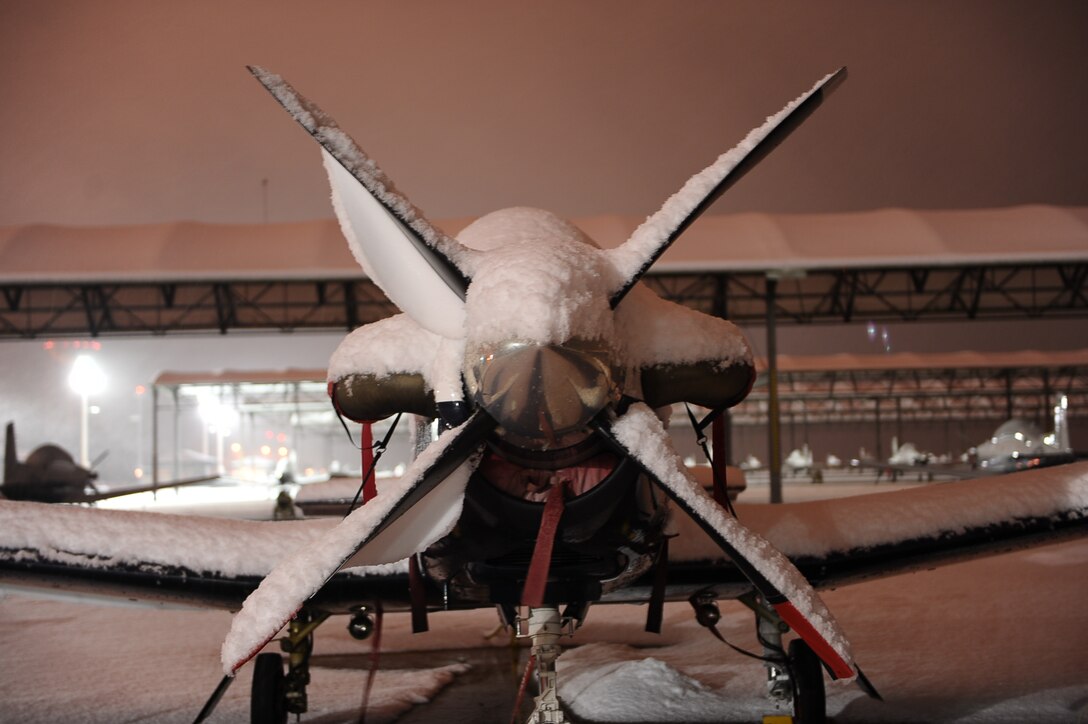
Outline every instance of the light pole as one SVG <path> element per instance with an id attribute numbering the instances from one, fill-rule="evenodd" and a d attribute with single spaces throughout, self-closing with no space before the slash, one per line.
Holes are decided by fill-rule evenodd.
<path id="1" fill-rule="evenodd" d="M 89 467 L 88 441 L 88 396 L 99 394 L 106 386 L 106 376 L 100 367 L 90 355 L 79 355 L 76 359 L 68 377 L 69 386 L 81 397 L 80 454 L 80 466 Z"/>

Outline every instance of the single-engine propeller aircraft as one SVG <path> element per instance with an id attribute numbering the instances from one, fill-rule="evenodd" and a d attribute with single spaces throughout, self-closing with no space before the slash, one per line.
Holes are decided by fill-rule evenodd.
<path id="1" fill-rule="evenodd" d="M 313 629 L 333 613 L 349 613 L 353 635 L 366 636 L 374 610 L 411 610 L 414 630 L 426 630 L 428 611 L 495 606 L 502 621 L 529 636 L 540 688 L 531 722 L 567 722 L 557 691 L 555 666 L 560 636 L 577 628 L 594 602 L 647 603 L 647 629 L 658 630 L 663 600 L 692 601 L 698 621 L 716 633 L 716 598 L 740 598 L 757 611 L 771 694 L 792 701 L 798 721 L 823 721 L 823 670 L 875 694 L 852 657 L 847 638 L 814 589 L 1084 532 L 1088 514 L 1088 471 L 1075 465 L 1056 483 L 1023 472 L 1020 480 L 987 482 L 986 500 L 1004 503 L 972 509 L 978 481 L 836 501 L 836 515 L 804 516 L 805 504 L 771 506 L 743 523 L 693 478 L 670 443 L 663 410 L 680 401 L 709 410 L 703 425 L 748 394 L 755 376 L 749 346 L 732 323 L 662 300 L 638 281 L 691 223 L 817 108 L 846 71 L 831 73 L 691 179 L 619 247 L 603 250 L 573 225 L 545 211 L 518 207 L 485 215 L 452 238 L 431 223 L 329 117 L 275 74 L 253 67 L 250 71 L 320 144 L 337 214 L 355 259 L 403 313 L 353 330 L 334 353 L 328 371 L 329 395 L 343 417 L 368 422 L 405 412 L 439 420 L 444 430 L 396 480 L 386 481 L 345 519 L 266 523 L 153 517 L 145 514 L 0 503 L 0 584 L 8 588 L 46 587 L 239 608 L 221 651 L 225 678 L 197 719 L 203 720 L 239 668 L 254 656 L 254 721 L 285 721 L 287 711 L 304 712 Z M 287 677 L 278 653 L 259 653 L 286 625 Z"/>
<path id="2" fill-rule="evenodd" d="M 4 477 L 0 489 L 0 494 L 7 499 L 51 503 L 91 503 L 119 496 L 205 482 L 214 480 L 216 476 L 207 476 L 162 483 L 151 486 L 133 487 L 104 491 L 97 488 L 98 472 L 78 465 L 70 453 L 55 444 L 44 444 L 34 449 L 24 461 L 19 461 L 17 455 L 14 423 L 9 422 L 6 427 Z"/>
<path id="3" fill-rule="evenodd" d="M 485 215 L 452 239 L 429 222 L 332 120 L 279 77 L 254 67 L 253 74 L 321 145 L 337 214 L 357 261 L 404 313 L 357 329 L 330 360 L 330 394 L 338 410 L 352 420 L 369 421 L 406 411 L 438 416 L 448 431 L 419 457 L 400 480 L 347 517 L 324 542 L 280 564 L 244 604 L 223 646 L 224 669 L 230 674 L 263 648 L 335 571 L 349 566 L 389 564 L 416 556 L 428 575 L 470 600 L 498 605 L 511 625 L 517 605 L 529 607 L 529 636 L 543 640 L 582 618 L 588 605 L 646 572 L 665 550 L 666 497 L 690 515 L 749 578 L 768 614 L 786 622 L 837 679 L 858 676 L 845 636 L 810 585 L 788 560 L 731 516 L 688 473 L 655 409 L 686 401 L 718 412 L 742 400 L 756 379 L 748 345 L 732 323 L 660 300 L 637 282 L 686 227 L 817 107 L 845 71 L 830 74 L 690 181 L 620 247 L 604 251 L 572 225 L 547 212 L 519 207 Z M 554 687 L 554 646 L 534 640 L 540 692 L 534 721 L 565 721 Z"/>

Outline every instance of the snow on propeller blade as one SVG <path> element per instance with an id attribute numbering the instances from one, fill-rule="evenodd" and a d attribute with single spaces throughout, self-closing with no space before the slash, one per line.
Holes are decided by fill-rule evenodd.
<path id="1" fill-rule="evenodd" d="M 652 410 L 642 403 L 635 403 L 622 415 L 612 421 L 600 420 L 596 423 L 598 431 L 618 449 L 635 460 L 645 473 L 718 544 L 762 596 L 821 659 L 836 679 L 853 679 L 857 674 L 846 638 L 830 612 L 808 582 L 789 560 L 768 542 L 743 526 L 719 505 L 686 470 L 682 460 L 671 444 L 666 430 Z"/>
<path id="2" fill-rule="evenodd" d="M 320 144 L 332 191 L 334 207 L 353 254 L 369 276 L 398 307 L 427 329 L 448 338 L 461 337 L 464 320 L 464 300 L 469 278 L 464 269 L 464 258 L 472 253 L 429 222 L 424 215 L 401 194 L 373 160 L 320 108 L 299 93 L 281 77 L 256 66 L 248 66 L 249 70 L 290 115 Z M 408 244 L 385 243 L 390 239 L 408 240 Z"/>
<path id="3" fill-rule="evenodd" d="M 613 309 L 677 238 L 723 194 L 752 169 L 787 137 L 822 104 L 824 98 L 847 77 L 847 68 L 843 67 L 817 82 L 812 89 L 766 120 L 764 124 L 750 132 L 744 140 L 686 183 L 663 207 L 640 226 L 617 252 L 623 249 L 634 253 L 617 264 L 625 266 L 627 283 L 613 294 L 611 301 Z"/>

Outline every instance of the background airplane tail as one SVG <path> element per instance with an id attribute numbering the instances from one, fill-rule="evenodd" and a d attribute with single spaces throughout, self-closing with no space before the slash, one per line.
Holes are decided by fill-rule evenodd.
<path id="1" fill-rule="evenodd" d="M 6 427 L 6 436 L 4 466 L 4 475 L 3 482 L 5 483 L 13 478 L 15 466 L 17 461 L 14 426 L 14 423 L 9 422 Z"/>

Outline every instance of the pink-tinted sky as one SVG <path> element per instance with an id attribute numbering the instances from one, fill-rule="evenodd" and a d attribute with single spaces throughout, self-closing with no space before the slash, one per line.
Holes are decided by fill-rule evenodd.
<path id="1" fill-rule="evenodd" d="M 547 207 L 567 215 L 650 213 L 686 179 L 824 74 L 845 63 L 851 76 L 816 116 L 717 205 L 713 211 L 823 212 L 902 206 L 923 208 L 986 207 L 1025 203 L 1088 204 L 1088 2 L 875 2 L 769 3 L 693 0 L 681 3 L 614 0 L 545 3 L 312 1 L 0 0 L 0 225 L 39 222 L 109 224 L 187 220 L 249 222 L 266 219 L 262 180 L 267 178 L 267 221 L 282 221 L 332 216 L 317 149 L 244 70 L 252 62 L 280 73 L 337 118 L 431 217 L 470 216 L 513 204 Z"/>

